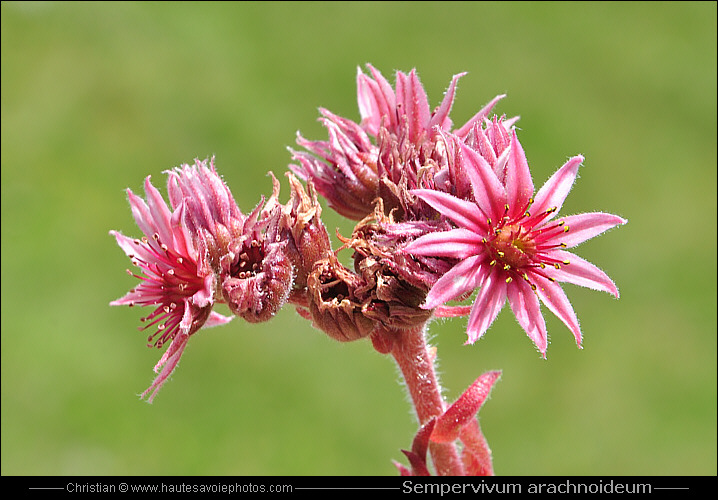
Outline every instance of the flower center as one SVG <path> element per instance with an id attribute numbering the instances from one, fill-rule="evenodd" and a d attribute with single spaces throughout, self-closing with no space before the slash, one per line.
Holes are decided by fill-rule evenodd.
<path id="1" fill-rule="evenodd" d="M 254 276 L 258 272 L 261 267 L 264 256 L 264 244 L 256 239 L 252 239 L 244 242 L 242 250 L 238 257 L 236 264 L 232 267 L 232 276 L 237 276 L 240 278 L 248 278 Z"/>
<path id="2" fill-rule="evenodd" d="M 536 245 L 528 230 L 519 224 L 504 225 L 496 234 L 496 237 L 488 243 L 496 256 L 497 260 L 503 263 L 505 268 L 519 269 L 528 265 L 531 263 L 536 252 Z"/>

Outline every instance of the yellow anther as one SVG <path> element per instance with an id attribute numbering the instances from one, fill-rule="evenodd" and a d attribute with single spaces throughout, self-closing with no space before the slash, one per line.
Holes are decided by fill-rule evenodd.
<path id="1" fill-rule="evenodd" d="M 507 277 L 509 278 L 505 278 L 507 279 L 505 280 L 507 284 L 512 282 L 512 277 Z"/>

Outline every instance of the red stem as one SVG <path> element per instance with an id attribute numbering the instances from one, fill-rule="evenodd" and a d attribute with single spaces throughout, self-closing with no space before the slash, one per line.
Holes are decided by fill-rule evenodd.
<path id="1" fill-rule="evenodd" d="M 421 426 L 433 417 L 437 417 L 443 413 L 446 407 L 434 368 L 434 356 L 429 350 L 425 340 L 424 327 L 420 326 L 413 329 L 403 330 L 395 334 L 391 353 L 401 370 Z M 430 442 L 429 448 L 437 475 L 449 475 L 456 476 L 463 475 L 463 467 L 455 444 L 451 443 L 442 444 Z"/>

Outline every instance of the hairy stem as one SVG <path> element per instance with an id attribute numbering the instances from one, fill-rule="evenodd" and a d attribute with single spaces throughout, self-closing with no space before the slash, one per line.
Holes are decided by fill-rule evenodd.
<path id="1" fill-rule="evenodd" d="M 443 413 L 446 407 L 434 368 L 434 355 L 430 352 L 425 339 L 424 326 L 401 331 L 396 334 L 391 353 L 401 370 L 421 426 L 433 417 L 437 417 Z M 463 467 L 456 447 L 453 443 L 441 444 L 431 442 L 429 448 L 437 475 L 463 475 Z"/>

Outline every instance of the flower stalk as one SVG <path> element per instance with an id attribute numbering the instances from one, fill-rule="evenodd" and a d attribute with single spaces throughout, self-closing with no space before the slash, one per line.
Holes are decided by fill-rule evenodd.
<path id="1" fill-rule="evenodd" d="M 437 418 L 444 413 L 446 406 L 434 367 L 435 353 L 426 343 L 425 334 L 425 325 L 401 331 L 396 336 L 391 353 L 402 373 L 406 386 L 411 398 L 420 426 L 424 425 L 432 419 Z M 429 449 L 437 474 L 457 476 L 463 475 L 463 468 L 458 451 L 454 443 L 442 443 L 430 442 Z"/>

